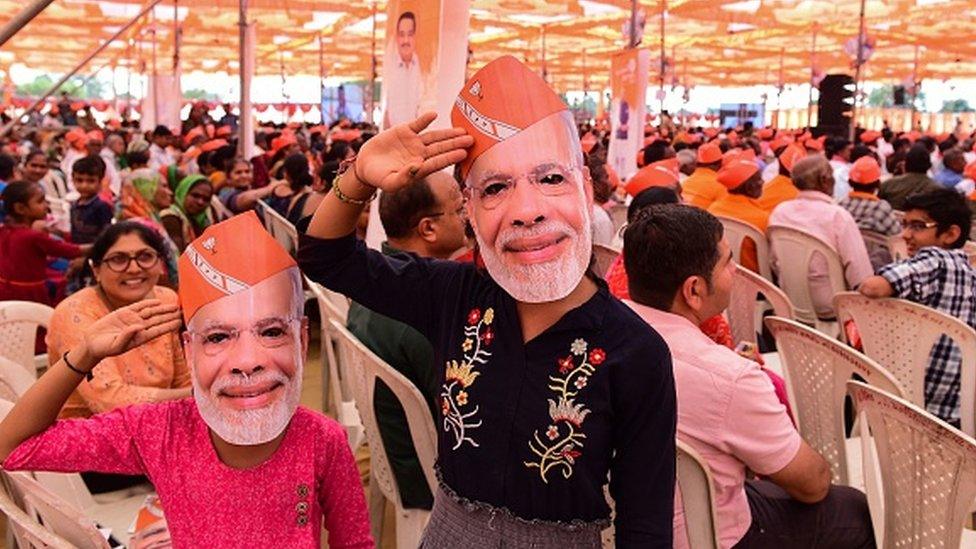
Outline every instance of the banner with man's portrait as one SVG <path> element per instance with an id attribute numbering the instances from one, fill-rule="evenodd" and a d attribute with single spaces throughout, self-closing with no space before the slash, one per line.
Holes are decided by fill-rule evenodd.
<path id="1" fill-rule="evenodd" d="M 645 99 L 647 86 L 649 65 L 649 51 L 642 49 L 628 49 L 613 55 L 611 62 L 611 108 L 610 112 L 611 134 L 608 155 L 608 160 L 619 176 L 625 180 L 631 177 L 637 170 L 636 157 L 643 143 L 645 111 Z"/>

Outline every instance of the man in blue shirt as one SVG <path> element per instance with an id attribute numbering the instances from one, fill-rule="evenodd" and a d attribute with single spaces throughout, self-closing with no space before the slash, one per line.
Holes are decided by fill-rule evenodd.
<path id="1" fill-rule="evenodd" d="M 943 155 L 943 167 L 935 174 L 934 179 L 937 183 L 944 187 L 952 189 L 963 179 L 963 173 L 966 163 L 964 153 L 961 149 L 955 148 L 950 148 Z"/>

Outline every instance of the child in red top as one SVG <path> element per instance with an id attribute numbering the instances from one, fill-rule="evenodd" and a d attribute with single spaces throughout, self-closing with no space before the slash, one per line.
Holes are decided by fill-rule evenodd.
<path id="1" fill-rule="evenodd" d="M 64 278 L 49 279 L 47 272 L 48 257 L 80 258 L 87 248 L 54 239 L 45 232 L 31 228 L 34 223 L 45 219 L 49 209 L 43 190 L 37 183 L 13 182 L 4 189 L 2 197 L 6 214 L 4 222 L 0 227 L 0 300 L 20 300 L 31 301 L 53 306 L 63 297 Z"/>

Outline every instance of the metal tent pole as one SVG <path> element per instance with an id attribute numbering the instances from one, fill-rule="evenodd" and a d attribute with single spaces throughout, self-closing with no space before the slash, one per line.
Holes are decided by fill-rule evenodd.
<path id="1" fill-rule="evenodd" d="M 19 116 L 14 118 L 0 129 L 0 137 L 5 136 L 13 127 L 21 119 L 32 112 L 43 103 L 45 99 L 54 93 L 67 81 L 131 27 L 146 13 L 163 0 L 151 0 L 139 13 L 117 31 L 107 40 L 94 50 L 87 56 L 72 70 L 67 73 L 32 104 Z"/>
<path id="2" fill-rule="evenodd" d="M 863 62 L 863 50 L 865 39 L 865 14 L 866 0 L 861 0 L 860 4 L 859 21 L 858 46 L 857 50 L 855 76 L 854 81 L 855 87 L 851 115 L 851 122 L 849 130 L 849 138 L 853 143 L 855 136 L 855 132 L 857 125 L 857 115 L 861 81 L 861 73 Z"/>
<path id="3" fill-rule="evenodd" d="M 253 68 L 250 61 L 250 50 L 251 45 L 249 41 L 247 16 L 248 6 L 247 0 L 239 0 L 239 61 L 240 81 L 239 114 L 238 133 L 239 131 L 238 150 L 241 155 L 249 159 L 251 151 L 248 144 L 253 141 L 253 124 L 250 89 L 251 85 L 251 72 Z"/>
<path id="4" fill-rule="evenodd" d="M 0 29 L 0 47 L 4 44 L 25 26 L 50 4 L 54 1 L 52 0 L 35 0 L 23 9 Z"/>
<path id="5" fill-rule="evenodd" d="M 818 23 L 814 22 L 812 26 L 812 34 L 810 56 L 810 73 L 808 97 L 807 122 L 807 127 L 812 127 L 813 99 L 813 95 L 815 72 L 815 63 L 818 28 Z"/>

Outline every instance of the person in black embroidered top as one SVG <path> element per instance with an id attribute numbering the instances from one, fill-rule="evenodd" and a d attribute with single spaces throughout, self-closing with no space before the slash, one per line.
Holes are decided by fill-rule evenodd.
<path id="1" fill-rule="evenodd" d="M 432 113 L 379 134 L 366 143 L 317 210 L 300 242 L 299 263 L 309 277 L 373 310 L 413 326 L 431 341 L 442 381 L 437 409 L 439 489 L 421 546 L 427 548 L 484 547 L 598 548 L 611 511 L 604 490 L 607 480 L 615 506 L 616 547 L 672 547 L 676 405 L 670 353 L 662 338 L 623 304 L 610 296 L 603 281 L 587 274 L 591 253 L 589 205 L 592 191 L 571 112 L 545 83 L 518 61 L 507 55 L 488 64 L 469 80 L 455 102 L 451 129 L 424 131 L 436 116 Z M 390 192 L 457 162 L 465 189 L 467 215 L 474 229 L 484 267 L 408 255 L 390 257 L 368 249 L 353 235 L 358 214 L 377 188 Z"/>

